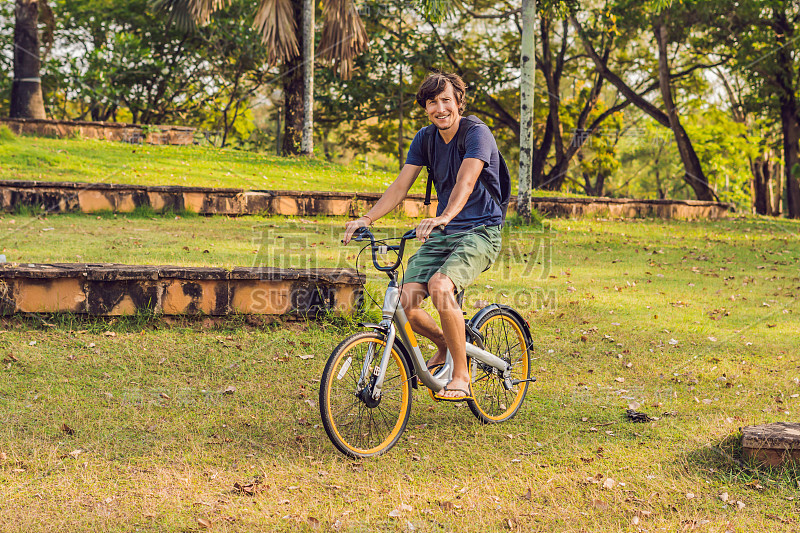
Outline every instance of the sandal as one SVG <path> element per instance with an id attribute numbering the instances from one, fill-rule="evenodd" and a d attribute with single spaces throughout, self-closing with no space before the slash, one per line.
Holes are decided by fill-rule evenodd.
<path id="1" fill-rule="evenodd" d="M 464 396 L 456 397 L 450 397 L 442 396 L 438 393 L 432 396 L 437 401 L 453 402 L 470 401 L 474 401 L 474 397 L 471 391 L 471 384 L 468 390 L 457 388 L 448 388 L 449 382 L 447 386 L 446 384 L 443 389 L 445 391 L 453 391 L 460 392 L 464 394 Z"/>

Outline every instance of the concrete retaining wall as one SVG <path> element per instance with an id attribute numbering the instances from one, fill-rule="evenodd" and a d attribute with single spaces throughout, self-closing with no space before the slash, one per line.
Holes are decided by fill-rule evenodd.
<path id="1" fill-rule="evenodd" d="M 243 268 L 232 269 L 165 266 L 136 266 L 113 264 L 22 264 L 0 263 L 0 314 L 68 312 L 95 315 L 128 315 L 143 311 L 167 315 L 203 314 L 208 315 L 250 314 L 265 315 L 312 316 L 326 312 L 351 313 L 362 303 L 365 275 L 358 276 L 354 270 L 329 268 L 309 269 Z"/>
<path id="2" fill-rule="evenodd" d="M 367 211 L 380 197 L 380 193 L 353 193 L 306 191 L 280 191 L 168 186 L 152 187 L 129 185 L 0 180 L 0 210 L 12 211 L 19 206 L 38 206 L 49 212 L 96 212 L 100 211 L 131 212 L 138 206 L 149 207 L 157 211 L 168 209 L 177 211 L 186 210 L 205 215 L 216 214 L 234 216 L 258 214 L 300 216 L 331 215 L 357 216 Z M 548 216 L 605 216 L 617 218 L 653 217 L 667 219 L 715 219 L 725 217 L 730 209 L 730 204 L 687 200 L 642 200 L 599 198 L 557 198 L 537 197 L 532 199 L 534 208 Z M 430 206 L 424 206 L 424 195 L 415 194 L 405 199 L 396 211 L 411 217 L 434 216 L 437 203 L 435 198 Z M 509 214 L 515 211 L 515 197 L 509 205 Z"/>
<path id="3" fill-rule="evenodd" d="M 145 127 L 141 125 L 120 123 L 77 121 L 63 121 L 39 119 L 23 119 L 1 118 L 0 125 L 7 125 L 13 133 L 58 138 L 78 136 L 83 138 L 125 142 L 138 144 L 145 143 L 157 145 L 187 145 L 193 143 L 195 128 L 174 126 L 150 125 Z"/>

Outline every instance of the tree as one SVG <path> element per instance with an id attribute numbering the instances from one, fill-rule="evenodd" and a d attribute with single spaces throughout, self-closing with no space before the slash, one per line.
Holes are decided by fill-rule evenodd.
<path id="1" fill-rule="evenodd" d="M 72 120 L 119 121 L 147 124 L 172 123 L 198 127 L 206 132 L 208 140 L 219 145 L 244 142 L 253 129 L 249 106 L 252 97 L 276 72 L 266 67 L 266 53 L 258 34 L 246 20 L 253 10 L 249 0 L 234 0 L 207 25 L 198 31 L 189 32 L 167 23 L 148 8 L 148 0 L 59 0 L 55 5 L 55 40 L 57 48 L 71 52 L 53 54 L 41 65 L 47 81 L 43 88 L 51 117 Z M 104 17 L 95 16 L 103 11 Z"/>
<path id="2" fill-rule="evenodd" d="M 268 51 L 268 60 L 271 65 L 280 65 L 280 78 L 282 82 L 286 112 L 284 130 L 283 154 L 296 154 L 300 152 L 304 118 L 304 71 L 301 51 L 304 45 L 303 32 L 303 0 L 261 0 L 254 18 L 254 24 L 261 34 L 263 43 Z M 345 79 L 352 77 L 353 59 L 367 47 L 368 39 L 353 0 L 325 0 L 323 12 L 324 22 L 321 41 L 317 53 L 321 60 L 328 63 Z M 226 5 L 231 0 L 152 0 L 157 9 L 170 12 L 183 27 L 207 24 L 212 14 Z"/>
<path id="3" fill-rule="evenodd" d="M 749 0 L 722 2 L 724 25 L 717 20 L 709 20 L 708 24 L 715 43 L 723 46 L 734 57 L 734 63 L 747 78 L 752 96 L 745 104 L 751 109 L 770 110 L 772 116 L 779 120 L 781 132 L 781 145 L 788 217 L 800 219 L 800 104 L 797 99 L 800 82 L 797 72 L 800 65 L 796 43 L 800 21 L 800 8 L 797 3 L 783 0 Z M 757 170 L 761 176 L 753 176 L 757 185 L 764 182 L 763 166 Z"/>
<path id="4" fill-rule="evenodd" d="M 608 59 L 596 51 L 590 36 L 576 16 L 571 16 L 569 20 L 578 33 L 587 55 L 592 59 L 599 73 L 613 85 L 630 101 L 660 124 L 671 129 L 684 167 L 684 179 L 693 190 L 697 199 L 710 201 L 716 198 L 708 182 L 691 141 L 682 124 L 675 100 L 672 82 L 676 77 L 670 64 L 669 43 L 682 43 L 687 40 L 687 32 L 693 25 L 693 19 L 698 8 L 697 2 L 681 2 L 679 6 L 669 2 L 640 3 L 623 0 L 615 4 L 613 13 L 609 11 L 599 17 L 605 27 L 601 30 L 594 30 L 595 35 L 603 35 L 607 32 L 626 34 L 629 39 L 645 28 L 650 28 L 654 37 L 657 53 L 657 65 L 650 67 L 655 71 L 664 107 L 660 109 L 624 81 L 621 76 L 610 67 Z M 693 64 L 687 68 L 685 74 L 700 68 L 711 68 L 721 63 L 705 64 L 693 57 Z"/>
<path id="5" fill-rule="evenodd" d="M 10 118 L 31 118 L 42 119 L 46 118 L 40 78 L 40 44 L 38 24 L 40 15 L 40 1 L 42 2 L 42 10 L 49 10 L 46 0 L 16 0 L 13 61 L 14 67 L 14 79 L 12 85 L 10 103 Z"/>
<path id="6" fill-rule="evenodd" d="M 520 53 L 520 145 L 519 168 L 519 182 L 516 209 L 525 222 L 530 223 L 532 217 L 531 192 L 534 158 L 534 137 L 533 128 L 535 77 L 535 38 L 536 0 L 522 0 L 522 31 Z"/>

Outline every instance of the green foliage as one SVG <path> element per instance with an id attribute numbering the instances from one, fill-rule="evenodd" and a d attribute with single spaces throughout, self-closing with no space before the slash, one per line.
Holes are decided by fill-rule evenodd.
<path id="1" fill-rule="evenodd" d="M 17 136 L 7 127 L 9 126 L 2 125 L 0 128 L 0 143 L 9 143 L 13 142 L 17 140 Z"/>
<path id="2" fill-rule="evenodd" d="M 734 203 L 740 211 L 749 209 L 750 199 L 750 180 L 752 176 L 748 162 L 760 153 L 758 140 L 748 136 L 745 125 L 732 120 L 728 114 L 716 109 L 711 109 L 705 112 L 693 114 L 692 119 L 686 126 L 687 131 L 695 143 L 695 148 L 701 161 L 710 185 L 716 192 L 721 201 Z"/>
<path id="3" fill-rule="evenodd" d="M 266 53 L 256 32 L 247 21 L 252 11 L 251 2 L 238 0 L 219 13 L 209 25 L 195 31 L 185 31 L 173 24 L 169 18 L 152 13 L 147 0 L 125 0 L 118 2 L 103 0 L 59 0 L 54 7 L 58 27 L 56 34 L 58 46 L 79 51 L 68 54 L 53 54 L 43 65 L 44 88 L 52 117 L 113 121 L 122 120 L 145 124 L 171 123 L 200 126 L 225 132 L 220 138 L 232 137 L 241 141 L 248 138 L 253 128 L 251 117 L 247 116 L 245 102 L 267 80 Z"/>
<path id="4" fill-rule="evenodd" d="M 538 212 L 535 208 L 531 208 L 531 220 L 528 224 L 519 214 L 515 213 L 506 218 L 506 222 L 503 229 L 508 230 L 530 228 L 541 228 L 544 224 L 545 217 Z"/>

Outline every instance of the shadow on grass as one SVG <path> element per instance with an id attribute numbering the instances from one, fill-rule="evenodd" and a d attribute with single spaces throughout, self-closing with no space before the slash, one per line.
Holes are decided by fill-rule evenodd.
<path id="1" fill-rule="evenodd" d="M 716 479 L 726 483 L 737 483 L 758 490 L 777 488 L 796 490 L 800 488 L 800 463 L 792 461 L 781 466 L 775 467 L 764 465 L 744 457 L 742 446 L 742 433 L 738 431 L 704 447 L 689 452 L 685 457 L 686 463 L 695 466 L 708 477 Z"/>

